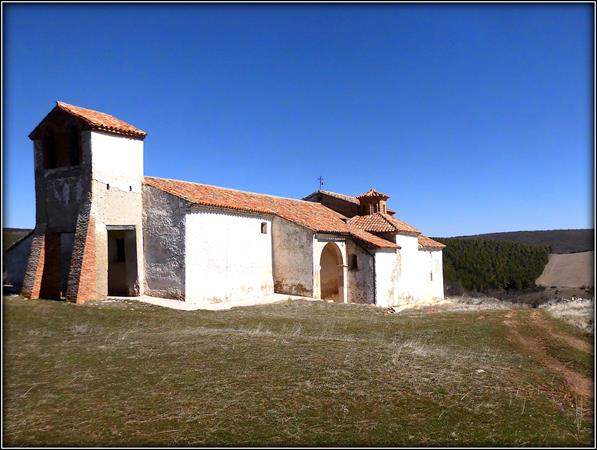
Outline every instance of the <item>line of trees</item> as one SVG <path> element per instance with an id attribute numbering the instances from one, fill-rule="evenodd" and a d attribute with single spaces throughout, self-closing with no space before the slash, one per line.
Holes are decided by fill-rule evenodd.
<path id="1" fill-rule="evenodd" d="M 444 278 L 447 287 L 454 289 L 463 288 L 468 291 L 486 292 L 493 290 L 500 290 L 523 289 L 535 286 L 535 281 L 541 274 L 548 261 L 549 250 L 548 246 L 540 246 L 501 241 L 481 239 L 433 238 L 447 245 L 443 252 Z"/>

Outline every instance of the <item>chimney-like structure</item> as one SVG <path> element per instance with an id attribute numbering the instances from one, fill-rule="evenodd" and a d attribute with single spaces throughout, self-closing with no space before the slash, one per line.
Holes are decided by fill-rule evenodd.
<path id="1" fill-rule="evenodd" d="M 373 188 L 357 197 L 359 201 L 360 205 L 360 215 L 370 215 L 376 213 L 387 213 L 387 201 L 389 198 L 389 196 L 385 194 L 379 192 Z"/>

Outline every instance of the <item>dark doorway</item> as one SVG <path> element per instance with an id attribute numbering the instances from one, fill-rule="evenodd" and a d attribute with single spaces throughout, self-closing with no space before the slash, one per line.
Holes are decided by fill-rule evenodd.
<path id="1" fill-rule="evenodd" d="M 138 296 L 138 290 L 137 263 L 136 238 L 136 233 L 134 227 L 129 227 L 132 229 L 121 229 L 125 227 L 117 227 L 120 229 L 108 229 L 108 295 L 113 296 Z"/>
<path id="2" fill-rule="evenodd" d="M 48 299 L 64 299 L 66 294 L 73 247 L 74 233 L 66 232 L 56 232 L 50 231 L 45 234 L 44 253 L 44 266 L 40 289 L 40 297 Z"/>
<path id="3" fill-rule="evenodd" d="M 330 299 L 336 302 L 342 302 L 341 292 L 343 276 L 342 255 L 336 243 L 330 242 L 325 245 L 320 258 L 320 285 L 321 299 Z"/>

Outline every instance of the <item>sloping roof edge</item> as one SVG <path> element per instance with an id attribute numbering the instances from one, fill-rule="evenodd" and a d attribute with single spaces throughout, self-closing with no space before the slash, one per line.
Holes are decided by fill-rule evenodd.
<path id="1" fill-rule="evenodd" d="M 446 247 L 446 245 L 421 234 L 418 238 L 419 249 L 428 250 L 441 250 Z"/>
<path id="2" fill-rule="evenodd" d="M 145 185 L 150 186 L 194 204 L 233 210 L 273 215 L 289 221 L 309 230 L 315 232 L 328 233 L 342 235 L 350 235 L 375 247 L 382 248 L 400 248 L 397 244 L 386 240 L 368 232 L 351 226 L 342 220 L 344 216 L 318 203 L 264 194 L 243 191 L 227 188 L 185 181 L 146 176 L 143 181 Z M 309 205 L 309 209 L 315 205 L 326 212 L 332 220 L 336 217 L 339 222 L 335 224 L 331 223 L 329 228 L 309 225 L 306 220 L 298 220 L 290 214 L 285 214 L 282 207 L 263 206 L 259 207 L 236 206 L 230 202 L 226 203 L 194 198 L 182 190 L 183 185 L 190 185 L 200 188 L 214 189 L 221 194 L 241 194 L 266 199 L 271 202 L 279 201 Z M 170 189 L 162 184 L 166 182 L 175 185 L 181 183 L 180 189 Z"/>
<path id="3" fill-rule="evenodd" d="M 146 132 L 110 114 L 99 111 L 68 104 L 68 103 L 57 101 L 54 107 L 38 124 L 28 136 L 31 140 L 39 128 L 55 111 L 62 111 L 82 121 L 91 128 L 91 129 L 135 138 L 143 140 L 147 136 Z"/>

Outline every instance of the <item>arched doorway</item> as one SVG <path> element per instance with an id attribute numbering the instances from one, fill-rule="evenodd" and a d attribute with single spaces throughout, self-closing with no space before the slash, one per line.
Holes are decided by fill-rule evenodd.
<path id="1" fill-rule="evenodd" d="M 343 302 L 343 261 L 341 252 L 338 246 L 334 242 L 330 242 L 325 245 L 322 251 L 320 259 L 320 285 L 321 299 L 333 300 L 335 302 Z"/>

